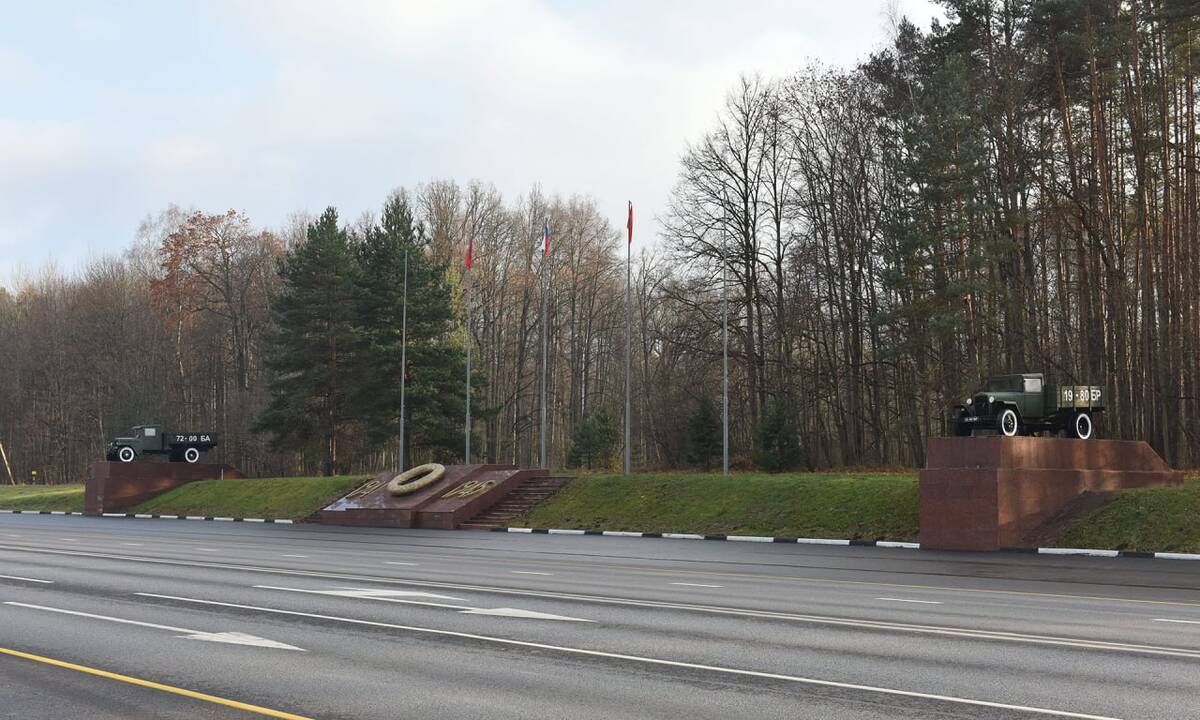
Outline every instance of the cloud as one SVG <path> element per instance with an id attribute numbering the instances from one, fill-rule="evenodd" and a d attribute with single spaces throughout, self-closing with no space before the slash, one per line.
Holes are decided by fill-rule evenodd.
<path id="1" fill-rule="evenodd" d="M 508 196 L 525 193 L 537 182 L 548 192 L 592 195 L 620 227 L 627 198 L 647 221 L 664 209 L 685 147 L 712 126 L 726 92 L 743 72 L 779 76 L 815 58 L 849 65 L 885 39 L 884 6 L 869 0 L 831 5 L 764 0 L 731 3 L 703 0 L 581 2 L 574 0 L 443 0 L 439 2 L 261 0 L 222 4 L 202 15 L 174 19 L 194 40 L 181 60 L 169 53 L 144 63 L 139 38 L 172 18 L 155 16 L 152 28 L 132 28 L 130 18 L 100 21 L 79 14 L 72 26 L 85 40 L 113 36 L 130 51 L 112 73 L 100 56 L 83 80 L 72 77 L 72 68 L 97 56 L 53 57 L 62 87 L 49 99 L 31 89 L 15 93 L 22 119 L 0 108 L 0 223 L 0 281 L 15 261 L 33 262 L 47 253 L 62 256 L 67 268 L 85 256 L 85 249 L 119 251 L 129 244 L 141 219 L 172 203 L 215 211 L 236 207 L 264 226 L 281 226 L 292 212 L 337 205 L 346 219 L 377 208 L 391 188 L 439 178 L 491 180 Z M 41 71 L 27 46 L 24 53 L 0 50 L 0 84 Z M 118 96 L 101 84 L 106 76 L 122 77 Z M 927 0 L 903 0 L 901 10 L 931 8 Z M 76 95 L 103 98 L 103 103 L 65 102 Z M 643 225 L 638 240 L 653 237 L 654 226 Z"/>

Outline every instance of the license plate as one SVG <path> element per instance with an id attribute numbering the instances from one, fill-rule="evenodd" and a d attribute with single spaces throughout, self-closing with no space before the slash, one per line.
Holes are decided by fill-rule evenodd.
<path id="1" fill-rule="evenodd" d="M 968 416 L 963 418 L 964 423 L 965 422 L 978 422 L 980 417 L 976 416 Z"/>

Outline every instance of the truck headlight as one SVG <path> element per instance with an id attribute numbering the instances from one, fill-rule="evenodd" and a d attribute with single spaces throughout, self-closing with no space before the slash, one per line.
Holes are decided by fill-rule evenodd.
<path id="1" fill-rule="evenodd" d="M 966 405 L 971 405 L 973 401 L 971 398 L 968 398 L 965 402 Z"/>
<path id="2" fill-rule="evenodd" d="M 995 400 L 994 396 L 990 395 L 988 397 L 988 402 L 989 404 L 994 402 Z"/>

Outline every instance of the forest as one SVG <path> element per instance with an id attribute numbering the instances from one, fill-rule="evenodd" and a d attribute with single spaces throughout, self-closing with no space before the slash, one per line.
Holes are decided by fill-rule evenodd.
<path id="1" fill-rule="evenodd" d="M 1055 382 L 1106 385 L 1109 403 L 1097 426 L 1100 437 L 1144 439 L 1179 468 L 1200 466 L 1200 170 L 1196 110 L 1200 4 L 1191 0 L 945 0 L 946 18 L 925 31 L 897 17 L 887 43 L 850 69 L 803 62 L 787 77 L 744 76 L 729 92 L 707 134 L 686 140 L 660 237 L 642 238 L 651 223 L 639 217 L 630 271 L 633 459 L 639 469 L 710 465 L 720 412 L 724 312 L 728 312 L 731 448 L 735 468 L 919 467 L 929 438 L 943 433 L 945 411 L 991 373 L 1044 371 Z M 75 274 L 47 270 L 0 291 L 0 436 L 16 480 L 79 481 L 110 438 L 143 421 L 222 433 L 217 458 L 254 475 L 370 471 L 398 462 L 398 297 L 404 256 L 409 267 L 409 461 L 461 459 L 466 339 L 473 351 L 473 460 L 531 465 L 538 462 L 544 339 L 549 465 L 616 465 L 625 390 L 626 207 L 599 207 L 593 198 L 542 191 L 507 199 L 487 182 L 438 180 L 381 194 L 378 214 L 341 219 L 334 209 L 296 213 L 282 228 L 265 228 L 237 211 L 166 208 L 147 218 L 123 255 L 95 260 Z"/>

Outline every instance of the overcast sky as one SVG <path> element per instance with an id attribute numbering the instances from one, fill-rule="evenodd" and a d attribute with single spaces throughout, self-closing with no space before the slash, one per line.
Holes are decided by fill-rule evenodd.
<path id="1" fill-rule="evenodd" d="M 89 258 L 127 248 L 141 220 L 173 203 L 210 211 L 241 209 L 259 226 L 280 227 L 291 212 L 337 206 L 347 221 L 378 207 L 391 189 L 437 178 L 491 181 L 508 197 L 526 193 L 535 181 L 548 193 L 592 195 L 620 227 L 627 198 L 634 201 L 639 220 L 637 240 L 649 240 L 673 183 L 681 151 L 711 125 L 724 94 L 740 73 L 784 74 L 811 59 L 849 66 L 886 40 L 888 0 L 450 0 L 303 2 L 72 2 L 0 0 L 0 282 L 7 285 L 51 262 L 69 273 Z M 929 0 L 896 0 L 896 8 L 924 27 L 937 10 Z"/>

